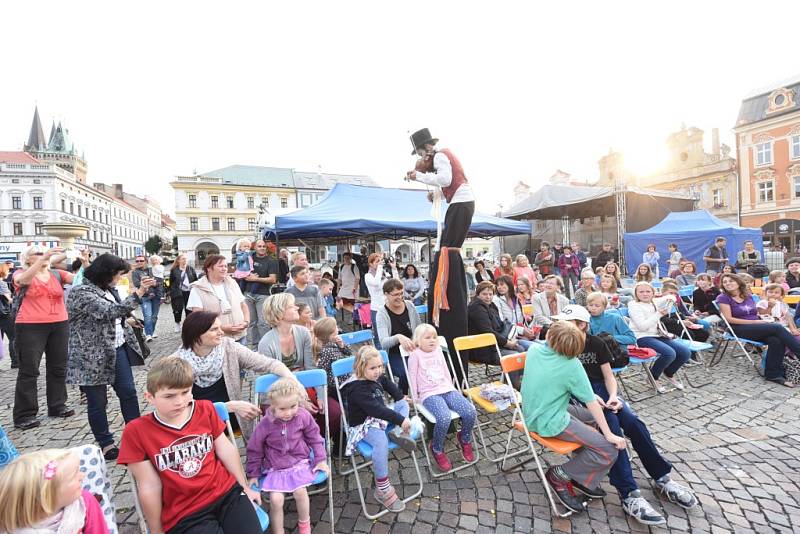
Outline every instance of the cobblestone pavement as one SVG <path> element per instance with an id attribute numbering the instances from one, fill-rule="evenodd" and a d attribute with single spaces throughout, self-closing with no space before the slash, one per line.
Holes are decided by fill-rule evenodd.
<path id="1" fill-rule="evenodd" d="M 800 421 L 800 399 L 794 390 L 767 383 L 743 360 L 726 356 L 722 364 L 712 369 L 713 385 L 663 395 L 633 404 L 661 449 L 674 466 L 673 477 L 689 484 L 699 496 L 700 506 L 690 512 L 659 498 L 634 457 L 635 475 L 645 497 L 669 518 L 665 528 L 652 528 L 660 532 L 800 532 Z M 363 517 L 352 477 L 334 476 L 334 513 L 337 532 L 413 533 L 417 534 L 463 532 L 641 532 L 649 529 L 626 517 L 615 492 L 607 482 L 602 485 L 610 494 L 603 500 L 591 501 L 588 512 L 566 519 L 552 518 L 540 480 L 533 469 L 511 474 L 500 473 L 496 464 L 483 460 L 477 465 L 434 481 L 423 471 L 425 484 L 422 497 L 411 502 L 406 511 L 373 521 Z M 78 390 L 70 388 L 70 404 L 78 410 L 76 416 L 64 421 L 44 417 L 42 427 L 24 433 L 13 429 L 11 414 L 16 374 L 5 359 L 0 365 L 0 422 L 22 452 L 48 447 L 63 447 L 92 442 L 84 406 L 78 406 Z M 110 466 L 121 533 L 136 532 L 136 520 L 130 484 L 122 468 Z M 169 353 L 178 346 L 178 334 L 173 333 L 170 315 L 163 312 L 158 327 L 159 338 L 152 343 L 153 359 Z M 394 484 L 411 484 L 415 474 L 410 458 L 405 454 L 391 464 Z M 312 497 L 312 522 L 315 533 L 328 532 L 326 501 L 321 495 Z M 503 452 L 507 419 L 495 418 L 485 433 L 492 436 L 490 446 L 495 454 Z M 122 419 L 116 399 L 112 393 L 109 404 L 109 417 L 118 439 L 122 428 Z M 296 518 L 292 504 L 287 504 L 287 528 L 294 528 Z M 135 368 L 136 382 L 142 391 L 146 369 Z M 635 386 L 642 379 L 632 374 L 627 382 Z M 556 456 L 546 454 L 547 461 L 562 461 Z M 366 473 L 361 479 L 368 485 L 370 477 Z M 40 406 L 46 406 L 41 388 Z M 375 511 L 375 503 L 369 496 L 368 503 Z"/>

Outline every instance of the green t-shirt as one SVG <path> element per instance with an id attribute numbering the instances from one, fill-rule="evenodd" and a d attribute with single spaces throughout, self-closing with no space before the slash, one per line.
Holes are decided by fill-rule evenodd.
<path id="1" fill-rule="evenodd" d="M 570 422 L 570 416 L 567 409 L 571 396 L 584 403 L 595 401 L 595 395 L 579 358 L 568 358 L 557 353 L 547 346 L 533 344 L 528 350 L 521 388 L 523 412 L 528 429 L 544 437 L 553 437 L 563 432 Z"/>

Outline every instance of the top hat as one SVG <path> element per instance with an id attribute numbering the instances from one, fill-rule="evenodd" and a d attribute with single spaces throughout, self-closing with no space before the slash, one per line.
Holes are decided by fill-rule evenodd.
<path id="1" fill-rule="evenodd" d="M 416 154 L 417 149 L 424 148 L 425 144 L 435 144 L 438 142 L 438 138 L 432 138 L 431 134 L 427 128 L 422 128 L 424 129 L 419 130 L 411 135 L 410 138 L 413 148 L 412 155 Z"/>

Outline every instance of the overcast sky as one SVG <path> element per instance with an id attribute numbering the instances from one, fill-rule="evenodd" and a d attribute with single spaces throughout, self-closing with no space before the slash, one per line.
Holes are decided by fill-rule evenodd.
<path id="1" fill-rule="evenodd" d="M 37 101 L 47 136 L 52 118 L 64 121 L 89 163 L 89 181 L 122 182 L 130 192 L 155 195 L 169 213 L 175 211 L 169 183 L 173 177 L 238 164 L 290 167 L 300 170 L 373 175 L 384 186 L 401 186 L 405 170 L 414 167 L 408 133 L 425 126 L 459 157 L 478 195 L 478 209 L 495 212 L 500 201 L 509 207 L 512 187 L 521 179 L 536 189 L 558 168 L 591 181 L 597 178 L 597 160 L 612 147 L 623 151 L 634 169 L 654 170 L 663 158 L 665 137 L 684 123 L 707 130 L 706 147 L 710 148 L 710 128 L 720 127 L 722 142 L 734 146 L 732 132 L 740 101 L 749 91 L 799 74 L 797 24 L 800 2 L 546 2 L 309 2 L 4 2 L 0 9 L 0 150 L 20 149 L 28 134 L 34 106 Z"/>

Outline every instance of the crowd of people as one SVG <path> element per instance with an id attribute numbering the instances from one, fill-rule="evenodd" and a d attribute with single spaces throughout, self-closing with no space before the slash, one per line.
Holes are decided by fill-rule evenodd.
<path id="1" fill-rule="evenodd" d="M 250 500 L 260 505 L 262 491 L 268 492 L 273 531 L 283 532 L 283 503 L 287 494 L 295 495 L 300 533 L 311 532 L 308 489 L 319 471 L 330 474 L 323 436 L 327 419 L 333 449 L 350 455 L 362 439 L 372 447 L 374 497 L 388 510 L 399 513 L 405 505 L 389 482 L 388 442 L 414 450 L 419 433 L 409 419 L 411 402 L 425 406 L 436 418 L 430 452 L 440 472 L 453 468 L 444 448 L 452 410 L 459 414 L 458 448 L 465 462 L 475 461 L 472 431 L 477 413 L 448 377 L 453 373 L 438 342 L 436 329 L 423 321 L 417 307 L 426 302 L 428 283 L 413 262 L 401 267 L 392 255 L 346 252 L 333 270 L 314 269 L 303 252 L 277 251 L 272 243 L 241 239 L 232 265 L 223 255 L 209 254 L 196 271 L 181 254 L 167 271 L 159 257 L 137 256 L 133 265 L 109 253 L 93 258 L 86 251 L 68 267 L 61 249 L 31 246 L 21 255 L 21 269 L 0 268 L 0 330 L 8 339 L 12 368 L 18 368 L 12 422 L 19 431 L 40 427 L 37 381 L 41 359 L 45 355 L 47 414 L 57 418 L 74 417 L 66 384 L 79 387 L 92 434 L 105 459 L 127 466 L 136 481 L 142 510 L 151 532 L 259 532 L 260 526 Z M 633 477 L 625 437 L 664 498 L 689 509 L 698 503 L 690 489 L 670 479 L 671 465 L 659 452 L 645 425 L 619 393 L 612 369 L 630 345 L 653 350 L 649 371 L 658 394 L 685 389 L 678 372 L 696 356 L 682 340 L 714 341 L 728 324 L 732 334 L 766 344 L 764 378 L 794 388 L 787 371 L 800 352 L 800 330 L 783 298 L 800 284 L 800 258 L 790 258 L 783 269 L 762 274 L 761 256 L 750 241 L 732 263 L 721 237 L 705 252 L 703 273 L 671 243 L 665 264 L 653 244 L 631 277 L 624 277 L 609 243 L 590 259 L 577 243 L 541 246 L 537 254 L 501 255 L 494 267 L 480 258 L 466 269 L 475 289 L 468 307 L 468 334 L 493 334 L 499 347 L 465 351 L 461 367 L 467 370 L 469 361 L 499 366 L 499 355 L 528 352 L 525 370 L 513 383 L 521 391 L 526 424 L 541 436 L 577 442 L 581 447 L 566 464 L 549 468 L 545 478 L 562 504 L 575 513 L 585 510 L 584 498 L 603 498 L 600 482 L 606 475 L 619 494 L 625 512 L 643 524 L 663 524 L 667 520 L 643 497 Z M 26 477 L 39 476 L 38 484 L 53 488 L 25 505 L 26 512 L 0 512 L 0 530 L 14 532 L 56 522 L 83 521 L 84 532 L 102 532 L 94 506 L 83 496 L 69 451 L 25 454 L 0 471 L 0 498 L 17 503 Z M 148 372 L 144 398 L 155 410 L 142 416 L 132 368 L 144 365 L 157 330 L 159 308 L 168 293 L 180 342 L 171 354 L 157 354 Z M 212 403 L 224 402 L 247 446 L 247 462 L 243 469 Z M 250 375 L 274 374 L 280 377 L 258 404 L 243 395 Z M 110 430 L 107 412 L 109 385 L 118 397 L 125 427 L 119 441 Z M 357 327 L 373 329 L 373 343 L 355 352 L 342 341 L 341 334 Z M 302 388 L 294 372 L 321 368 L 328 374 L 328 388 Z M 335 361 L 355 355 L 353 373 L 337 385 L 332 369 Z M 387 350 L 391 381 L 377 349 Z"/>

